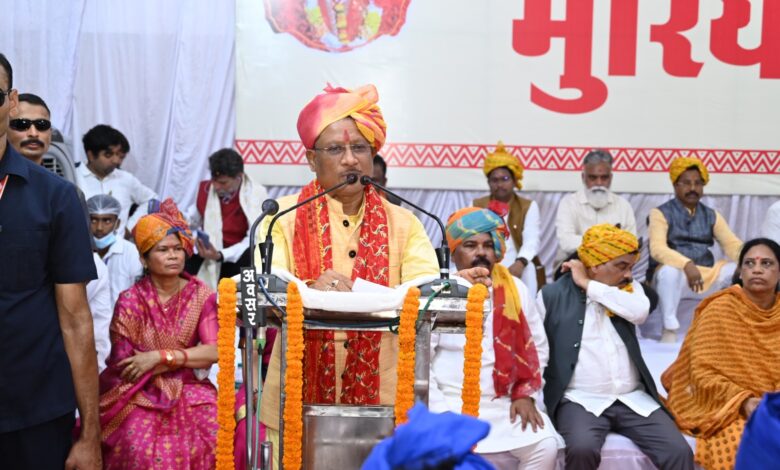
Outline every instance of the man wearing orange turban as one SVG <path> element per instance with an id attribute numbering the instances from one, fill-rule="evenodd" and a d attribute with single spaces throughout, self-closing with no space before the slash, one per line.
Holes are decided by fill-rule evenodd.
<path id="1" fill-rule="evenodd" d="M 294 211 L 279 219 L 272 232 L 274 246 L 273 266 L 292 273 L 315 289 L 323 290 L 350 291 L 356 278 L 391 287 L 421 276 L 438 273 L 438 266 L 432 246 L 421 223 L 410 211 L 390 203 L 372 187 L 356 183 L 345 186 Z M 308 164 L 316 177 L 297 194 L 278 199 L 280 211 L 341 182 L 350 176 L 373 175 L 373 158 L 385 142 L 386 125 L 377 103 L 378 95 L 374 86 L 368 85 L 354 90 L 328 87 L 303 108 L 298 119 L 298 132 L 305 147 Z M 368 405 L 387 405 L 394 403 L 398 337 L 390 333 L 305 330 L 303 399 L 305 403 Z M 269 438 L 278 439 L 281 348 L 277 342 L 274 347 L 262 398 L 261 420 L 269 429 Z M 259 233 L 267 233 L 268 219 Z"/>
<path id="2" fill-rule="evenodd" d="M 676 332 L 680 325 L 676 315 L 681 298 L 700 299 L 729 284 L 736 265 L 725 260 L 716 261 L 710 248 L 716 240 L 725 254 L 733 261 L 737 260 L 742 242 L 732 231 L 718 212 L 700 202 L 704 186 L 710 181 L 708 172 L 701 159 L 690 157 L 678 157 L 672 162 L 669 172 L 674 188 L 675 198 L 650 211 L 649 218 L 649 245 L 651 258 L 648 279 L 652 279 L 660 296 L 659 305 L 663 318 L 663 331 L 660 342 L 677 342 Z"/>
<path id="3" fill-rule="evenodd" d="M 501 216 L 508 228 L 511 236 L 507 241 L 507 250 L 501 264 L 507 267 L 512 275 L 522 279 L 534 296 L 539 285 L 543 285 L 544 280 L 543 268 L 538 258 L 540 242 L 540 217 L 538 205 L 534 201 L 519 196 L 514 189 L 522 189 L 523 166 L 518 157 L 508 151 L 500 140 L 494 151 L 485 157 L 483 171 L 487 178 L 490 194 L 473 200 L 473 205 L 482 208 L 489 208 Z M 537 269 L 542 273 L 537 278 Z"/>
<path id="4" fill-rule="evenodd" d="M 662 406 L 652 377 L 642 357 L 636 334 L 636 326 L 645 322 L 650 304 L 640 284 L 632 278 L 632 269 L 637 260 L 639 244 L 635 235 L 609 224 L 600 224 L 587 229 L 577 251 L 579 259 L 563 262 L 564 275 L 555 282 L 542 288 L 537 299 L 537 310 L 543 319 L 550 348 L 549 361 L 544 373 L 544 398 L 548 413 L 566 443 L 565 464 L 566 469 L 596 469 L 600 463 L 602 446 L 608 433 L 615 432 L 630 438 L 650 459 L 658 469 L 693 469 L 693 454 L 671 417 Z"/>

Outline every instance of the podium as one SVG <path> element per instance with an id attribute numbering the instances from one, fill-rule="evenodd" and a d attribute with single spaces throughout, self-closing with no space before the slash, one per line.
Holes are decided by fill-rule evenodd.
<path id="1" fill-rule="evenodd" d="M 394 433 L 395 421 L 393 405 L 360 406 L 350 405 L 309 405 L 303 404 L 303 448 L 302 468 L 309 470 L 332 469 L 358 469 L 378 442 Z M 432 332 L 445 333 L 463 333 L 465 329 L 466 298 L 434 297 L 418 320 L 415 347 L 415 371 L 414 390 L 415 402 L 421 402 L 427 405 L 430 368 L 430 338 Z M 323 329 L 347 331 L 389 331 L 389 325 L 398 320 L 400 310 L 393 309 L 380 311 L 346 312 L 336 309 L 308 308 L 304 300 L 304 329 Z M 258 308 L 267 308 L 269 322 L 281 329 L 277 340 L 281 342 L 281 351 L 286 351 L 288 334 L 285 313 L 274 307 L 272 303 L 263 297 L 257 297 Z M 280 405 L 284 410 L 284 378 L 286 366 L 285 356 L 282 352 L 281 372 Z M 270 293 L 274 303 L 283 309 L 287 304 L 287 293 Z M 284 450 L 283 445 L 284 428 L 283 415 L 280 410 L 280 429 L 279 461 L 281 465 Z M 420 297 L 421 309 L 427 304 L 428 298 Z"/>

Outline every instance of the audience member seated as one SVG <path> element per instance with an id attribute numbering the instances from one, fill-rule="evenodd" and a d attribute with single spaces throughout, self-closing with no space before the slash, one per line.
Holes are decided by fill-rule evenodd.
<path id="1" fill-rule="evenodd" d="M 548 358 L 548 346 L 543 324 L 536 311 L 534 298 L 522 282 L 511 275 L 506 267 L 500 264 L 505 251 L 505 238 L 508 232 L 502 218 L 490 210 L 471 207 L 458 211 L 451 216 L 446 229 L 447 238 L 457 270 L 466 272 L 465 278 L 475 278 L 490 288 L 492 310 L 484 319 L 481 359 L 479 417 L 491 424 L 489 435 L 478 443 L 475 450 L 499 469 L 554 469 L 559 448 L 564 447 L 548 416 L 539 407 L 541 403 L 542 373 Z M 432 333 L 431 342 L 431 366 L 429 392 L 429 406 L 432 412 L 461 412 L 464 371 L 465 335 Z"/>
<path id="2" fill-rule="evenodd" d="M 638 240 L 633 234 L 608 224 L 593 226 L 586 231 L 578 251 L 579 259 L 564 262 L 564 269 L 570 272 L 541 290 L 537 298 L 537 308 L 543 319 L 550 347 L 550 359 L 544 373 L 544 398 L 549 414 L 566 443 L 565 458 L 567 469 L 597 469 L 601 460 L 601 450 L 609 431 L 621 434 L 632 440 L 660 469 L 693 469 L 692 451 L 660 402 L 653 379 L 642 357 L 636 335 L 636 326 L 644 322 L 648 314 L 649 302 L 638 281 L 632 280 L 632 268 L 638 257 Z"/>
<path id="3" fill-rule="evenodd" d="M 242 158 L 234 149 L 224 148 L 213 153 L 209 158 L 209 164 L 211 179 L 200 182 L 196 199 L 196 205 L 189 210 L 191 225 L 200 227 L 207 237 L 197 237 L 196 242 L 197 254 L 188 260 L 187 271 L 198 276 L 206 284 L 215 289 L 220 278 L 233 276 L 239 273 L 241 266 L 250 266 L 249 228 L 262 210 L 262 204 L 268 197 L 264 187 L 250 178 L 244 171 Z"/>
<path id="4" fill-rule="evenodd" d="M 540 215 L 538 205 L 534 201 L 520 197 L 513 188 L 522 189 L 523 167 L 518 157 L 507 152 L 502 142 L 499 142 L 494 152 L 486 156 L 483 167 L 483 171 L 487 178 L 490 194 L 474 200 L 472 205 L 482 208 L 489 208 L 500 215 L 504 220 L 511 235 L 505 256 L 501 264 L 509 268 L 510 273 L 524 282 L 532 295 L 536 295 L 538 286 L 543 285 L 544 280 L 543 268 L 537 256 L 540 244 Z M 542 273 L 537 279 L 537 269 L 541 269 Z"/>
<path id="5" fill-rule="evenodd" d="M 37 95 L 26 93 L 18 95 L 18 103 L 15 114 L 11 118 L 7 135 L 10 142 L 20 154 L 37 164 L 41 166 L 44 156 L 50 147 L 52 136 L 51 118 L 49 109 L 45 102 Z"/>
<path id="6" fill-rule="evenodd" d="M 777 201 L 770 206 L 764 219 L 761 231 L 761 236 L 772 240 L 779 244 L 780 244 L 780 201 Z"/>
<path id="7" fill-rule="evenodd" d="M 112 310 L 121 292 L 131 287 L 141 276 L 143 270 L 138 252 L 135 245 L 129 241 L 117 236 L 119 225 L 118 217 L 121 212 L 121 204 L 113 197 L 106 194 L 98 194 L 90 198 L 87 202 L 87 208 L 90 219 L 90 228 L 96 252 L 107 266 L 110 277 L 110 298 Z"/>
<path id="8" fill-rule="evenodd" d="M 381 185 L 387 187 L 387 165 L 384 159 L 380 154 L 375 154 L 373 161 L 373 170 L 372 179 Z M 390 202 L 396 205 L 401 205 L 401 201 L 395 196 L 381 192 L 381 195 L 386 198 Z"/>
<path id="9" fill-rule="evenodd" d="M 716 240 L 725 254 L 732 260 L 736 261 L 742 242 L 731 230 L 722 216 L 716 211 L 700 202 L 704 186 L 709 182 L 709 175 L 703 163 L 698 158 L 678 157 L 671 163 L 670 178 L 674 186 L 675 198 L 650 211 L 649 220 L 649 246 L 651 259 L 647 281 L 652 279 L 660 297 L 659 307 L 663 317 L 663 327 L 662 342 L 676 342 L 680 325 L 676 315 L 681 298 L 700 298 L 729 284 L 736 265 L 723 260 L 716 262 L 710 248 Z"/>
<path id="10" fill-rule="evenodd" d="M 761 238 L 746 242 L 739 256 L 739 283 L 706 298 L 698 307 L 677 359 L 662 376 L 662 382 L 668 393 L 667 405 L 683 431 L 696 437 L 696 461 L 706 469 L 729 469 L 734 467 L 737 449 L 746 421 L 752 414 L 764 394 L 776 391 L 780 382 L 780 306 L 778 293 L 780 246 L 772 240 Z"/>
<path id="11" fill-rule="evenodd" d="M 101 372 L 106 368 L 106 359 L 108 358 L 111 348 L 109 333 L 109 328 L 113 313 L 113 303 L 111 298 L 110 283 L 110 275 L 107 267 L 97 253 L 93 252 L 93 259 L 97 272 L 97 279 L 88 282 L 86 286 L 87 298 L 92 316 L 93 322 L 93 328 L 97 358 L 98 371 Z"/>
<path id="12" fill-rule="evenodd" d="M 108 194 L 118 200 L 122 208 L 119 218 L 120 223 L 118 231 L 120 237 L 126 238 L 126 230 L 131 230 L 139 218 L 145 214 L 145 206 L 148 200 L 159 197 L 155 192 L 141 183 L 134 175 L 119 168 L 129 148 L 127 140 L 121 132 L 107 125 L 97 125 L 91 129 L 84 135 L 82 140 L 87 159 L 86 166 L 82 161 L 77 168 L 77 184 L 85 194 L 87 199 L 98 194 Z M 140 205 L 138 209 L 129 221 L 130 209 L 133 204 Z"/>
<path id="13" fill-rule="evenodd" d="M 215 293 L 199 280 L 183 272 L 185 257 L 192 253 L 192 237 L 187 225 L 171 199 L 162 202 L 161 212 L 143 217 L 134 229 L 135 241 L 148 274 L 120 295 L 111 324 L 112 349 L 107 368 L 100 376 L 100 417 L 102 433 L 104 468 L 214 468 L 217 429 L 216 414 L 217 389 L 196 369 L 209 367 L 217 361 L 217 321 Z"/>
<path id="14" fill-rule="evenodd" d="M 554 265 L 556 269 L 570 256 L 575 253 L 581 243 L 584 232 L 592 226 L 604 223 L 615 225 L 637 236 L 636 222 L 633 209 L 627 200 L 611 191 L 613 157 L 608 151 L 599 149 L 588 152 L 583 161 L 582 180 L 584 187 L 574 193 L 564 196 L 560 201 L 555 221 L 558 244 Z"/>
<path id="15" fill-rule="evenodd" d="M 347 185 L 280 218 L 273 228 L 274 267 L 285 269 L 317 290 L 351 291 L 353 281 L 358 278 L 390 287 L 424 276 L 438 273 L 438 266 L 431 243 L 421 223 L 410 211 L 392 204 L 380 196 L 374 187 L 356 183 Z M 298 193 L 278 199 L 281 210 L 344 181 L 348 175 L 371 175 L 374 156 L 385 142 L 386 124 L 377 103 L 378 95 L 374 86 L 368 85 L 354 90 L 329 87 L 305 106 L 299 116 L 297 127 L 309 166 L 317 176 Z M 396 386 L 397 336 L 390 333 L 305 330 L 304 368 L 308 385 L 303 392 L 304 403 L 371 405 L 394 403 Z M 275 342 L 262 397 L 261 417 L 277 457 L 278 443 L 281 348 L 279 342 Z M 266 219 L 262 233 L 266 231 L 270 220 Z"/>

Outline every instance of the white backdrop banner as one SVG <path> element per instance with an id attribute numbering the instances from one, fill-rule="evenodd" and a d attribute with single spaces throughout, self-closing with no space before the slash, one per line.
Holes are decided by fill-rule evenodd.
<path id="1" fill-rule="evenodd" d="M 470 0 L 237 0 L 237 145 L 253 173 L 268 185 L 299 185 L 311 178 L 296 131 L 297 115 L 301 108 L 328 83 L 349 88 L 372 82 L 377 86 L 388 127 L 388 143 L 382 152 L 392 169 L 394 187 L 442 189 L 485 189 L 481 166 L 485 155 L 501 139 L 525 164 L 524 188 L 530 191 L 565 191 L 578 187 L 581 159 L 590 148 L 608 148 L 616 158 L 615 191 L 657 193 L 672 190 L 666 173 L 670 160 L 679 154 L 699 156 L 714 175 L 708 193 L 780 194 L 780 132 L 780 3 L 776 0 L 653 0 L 493 0 L 487 3 Z"/>

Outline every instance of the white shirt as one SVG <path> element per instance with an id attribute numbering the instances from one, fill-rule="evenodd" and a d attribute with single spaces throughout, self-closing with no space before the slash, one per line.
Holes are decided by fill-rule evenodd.
<path id="1" fill-rule="evenodd" d="M 111 348 L 109 336 L 109 328 L 113 313 L 113 309 L 110 294 L 110 275 L 108 269 L 105 264 L 96 253 L 92 253 L 97 272 L 97 279 L 90 281 L 86 287 L 88 302 L 93 319 L 93 326 L 99 372 L 102 372 L 106 367 L 105 362 L 110 352 Z"/>
<path id="2" fill-rule="evenodd" d="M 549 437 L 556 438 L 559 448 L 563 448 L 563 441 L 554 428 L 549 418 L 544 411 L 544 404 L 540 389 L 534 397 L 538 409 L 544 421 L 544 427 L 534 434 L 529 424 L 523 432 L 520 418 L 516 418 L 515 423 L 510 422 L 510 412 L 511 400 L 509 396 L 496 397 L 492 375 L 495 363 L 494 340 L 493 333 L 492 292 L 491 288 L 490 311 L 483 320 L 483 332 L 480 380 L 481 399 L 479 407 L 479 418 L 492 424 L 488 436 L 477 444 L 476 451 L 480 453 L 502 452 L 528 446 Z M 445 334 L 433 333 L 431 337 L 431 364 L 429 390 L 429 410 L 439 413 L 449 411 L 460 413 L 462 406 L 461 394 L 464 374 L 463 370 L 465 338 L 464 334 Z M 519 280 L 514 278 L 518 291 L 524 315 L 527 321 L 536 347 L 541 371 L 546 367 L 549 356 L 549 350 L 543 324 L 536 311 L 533 297 L 529 295 L 527 287 Z"/>
<path id="3" fill-rule="evenodd" d="M 142 274 L 143 269 L 136 246 L 132 243 L 118 236 L 116 242 L 111 245 L 103 258 L 103 262 L 107 265 L 110 276 L 110 295 L 112 308 L 114 306 L 121 292 L 131 287 Z"/>
<path id="4" fill-rule="evenodd" d="M 522 234 L 522 246 L 519 251 L 511 236 L 507 239 L 505 256 L 500 263 L 508 268 L 520 257 L 525 258 L 530 265 L 532 259 L 538 255 L 540 244 L 540 214 L 539 207 L 535 201 L 531 201 L 531 203 L 525 217 Z M 508 218 L 508 214 L 504 218 L 504 222 L 509 228 Z"/>
<path id="5" fill-rule="evenodd" d="M 608 204 L 599 211 L 589 204 L 587 200 L 585 188 L 567 195 L 562 198 L 559 204 L 555 222 L 558 241 L 558 248 L 554 262 L 555 267 L 577 250 L 581 243 L 582 237 L 586 230 L 592 226 L 603 223 L 620 224 L 622 229 L 637 235 L 636 223 L 633 209 L 627 200 L 611 192 L 609 193 Z"/>
<path id="6" fill-rule="evenodd" d="M 643 417 L 647 417 L 660 406 L 650 395 L 645 392 L 637 370 L 629 356 L 626 347 L 606 313 L 605 308 L 635 325 L 643 324 L 649 312 L 649 301 L 638 281 L 633 281 L 634 293 L 624 292 L 618 288 L 591 280 L 587 290 L 587 301 L 578 358 L 572 377 L 564 396 L 571 401 L 579 404 L 596 416 L 600 416 L 603 411 L 618 400 Z M 537 308 L 542 318 L 546 317 L 546 309 L 541 291 L 537 297 Z"/>
<path id="7" fill-rule="evenodd" d="M 767 212 L 761 231 L 761 236 L 770 239 L 780 244 L 780 200 L 771 205 Z"/>
<path id="8" fill-rule="evenodd" d="M 142 184 L 133 174 L 120 169 L 116 169 L 102 179 L 100 179 L 88 169 L 86 163 L 82 162 L 76 170 L 76 178 L 77 184 L 84 193 L 86 199 L 98 194 L 107 194 L 117 199 L 121 206 L 121 212 L 119 216 L 120 224 L 118 232 L 120 239 L 124 237 L 126 227 L 131 230 L 137 220 L 147 212 L 146 203 L 151 199 L 158 198 L 157 194 L 151 189 Z M 128 221 L 129 210 L 133 204 L 139 204 L 138 208 L 134 214 L 132 220 Z"/>

